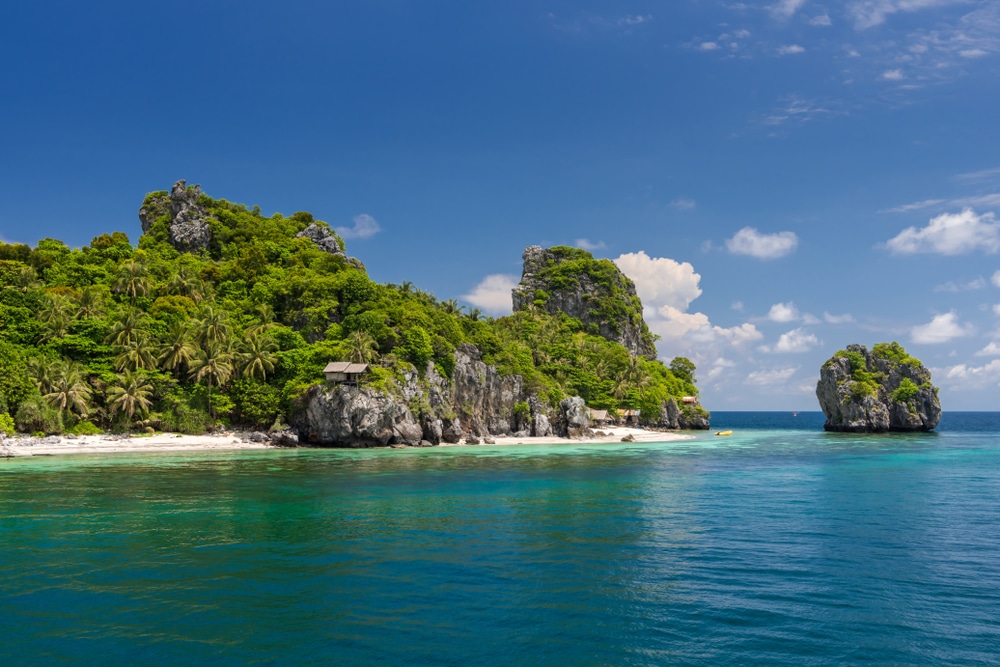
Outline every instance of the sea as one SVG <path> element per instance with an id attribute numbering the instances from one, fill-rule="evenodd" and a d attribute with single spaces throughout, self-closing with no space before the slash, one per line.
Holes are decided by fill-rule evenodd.
<path id="1" fill-rule="evenodd" d="M 1000 413 L 947 413 L 934 433 L 860 436 L 824 433 L 821 413 L 715 413 L 712 431 L 674 442 L 453 447 L 368 450 L 291 450 L 15 458 L 0 461 L 0 665 L 796 665 L 999 665 L 1000 656 Z"/>

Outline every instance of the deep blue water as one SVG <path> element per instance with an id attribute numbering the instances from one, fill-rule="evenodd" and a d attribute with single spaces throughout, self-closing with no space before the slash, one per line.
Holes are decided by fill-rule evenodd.
<path id="1" fill-rule="evenodd" d="M 291 451 L 0 460 L 0 664 L 289 664 L 856 665 L 996 665 L 1000 656 L 1000 413 L 948 413 L 936 433 L 863 437 L 822 433 L 819 413 L 714 413 L 713 428 L 735 429 L 728 439 L 702 433 L 683 443 L 436 448 L 427 450 Z"/>

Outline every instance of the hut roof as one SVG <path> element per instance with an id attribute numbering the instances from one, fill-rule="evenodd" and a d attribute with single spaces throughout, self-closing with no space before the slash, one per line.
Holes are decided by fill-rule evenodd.
<path id="1" fill-rule="evenodd" d="M 590 416 L 591 420 L 602 421 L 608 419 L 608 410 L 602 410 L 590 409 Z"/>
<path id="2" fill-rule="evenodd" d="M 324 373 L 340 373 L 357 374 L 364 373 L 368 367 L 368 363 L 334 362 L 330 362 L 324 369 Z"/>

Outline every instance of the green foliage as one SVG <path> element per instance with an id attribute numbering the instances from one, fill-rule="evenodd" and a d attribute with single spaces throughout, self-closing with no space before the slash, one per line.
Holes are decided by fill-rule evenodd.
<path id="1" fill-rule="evenodd" d="M 16 430 L 14 419 L 6 412 L 0 412 L 0 433 L 8 435 L 13 435 Z"/>
<path id="2" fill-rule="evenodd" d="M 908 378 L 903 378 L 900 383 L 897 389 L 892 392 L 891 396 L 892 400 L 898 403 L 906 403 L 916 396 L 920 389 L 913 381 Z"/>
<path id="3" fill-rule="evenodd" d="M 21 403 L 16 413 L 15 418 L 17 429 L 22 432 L 29 433 L 59 434 L 63 432 L 64 427 L 61 413 L 50 405 L 40 395 L 36 394 Z"/>
<path id="4" fill-rule="evenodd" d="M 104 431 L 90 421 L 83 420 L 79 422 L 67 430 L 67 433 L 80 436 L 87 435 L 101 435 Z"/>
<path id="5" fill-rule="evenodd" d="M 669 368 L 675 377 L 685 382 L 691 383 L 695 383 L 695 373 L 696 369 L 695 364 L 685 357 L 675 357 L 670 363 Z"/>
<path id="6" fill-rule="evenodd" d="M 266 428 L 275 421 L 281 412 L 281 392 L 276 388 L 261 381 L 247 378 L 234 381 L 230 394 L 233 400 L 234 408 L 234 422 L 245 425 L 258 428 Z"/>
<path id="7" fill-rule="evenodd" d="M 423 327 L 415 326 L 406 331 L 402 348 L 404 358 L 409 361 L 420 371 L 424 369 L 434 354 L 434 349 L 430 335 Z"/>

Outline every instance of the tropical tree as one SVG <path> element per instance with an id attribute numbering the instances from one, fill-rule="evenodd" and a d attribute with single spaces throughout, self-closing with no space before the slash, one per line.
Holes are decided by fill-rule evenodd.
<path id="1" fill-rule="evenodd" d="M 201 316 L 196 327 L 196 340 L 202 348 L 213 345 L 223 344 L 228 340 L 231 330 L 228 323 L 228 313 L 209 304 L 201 310 Z"/>
<path id="2" fill-rule="evenodd" d="M 369 332 L 362 330 L 355 330 L 346 340 L 349 361 L 356 363 L 370 363 L 378 358 L 378 344 Z"/>
<path id="3" fill-rule="evenodd" d="M 173 372 L 176 376 L 189 366 L 197 350 L 192 342 L 190 329 L 182 322 L 177 321 L 171 325 L 159 349 L 159 353 L 156 361 L 160 368 Z"/>
<path id="4" fill-rule="evenodd" d="M 266 380 L 267 374 L 274 371 L 276 359 L 274 352 L 278 347 L 271 338 L 262 334 L 248 336 L 238 356 L 242 375 L 246 377 L 255 378 L 259 377 L 260 381 Z"/>
<path id="5" fill-rule="evenodd" d="M 211 404 L 212 389 L 213 385 L 220 386 L 228 380 L 233 371 L 233 356 L 222 344 L 215 342 L 211 342 L 198 349 L 190 368 L 190 377 L 197 382 L 205 381 L 208 388 L 208 412 L 213 416 Z"/>
<path id="6" fill-rule="evenodd" d="M 147 335 L 146 324 L 146 319 L 142 311 L 133 308 L 129 308 L 123 317 L 115 322 L 112 326 L 109 335 L 106 337 L 105 342 L 116 346 L 123 346 L 140 337 Z"/>
<path id="7" fill-rule="evenodd" d="M 181 262 L 177 267 L 176 271 L 169 282 L 168 287 L 171 293 L 187 297 L 191 299 L 196 303 L 200 302 L 204 296 L 204 285 L 199 276 L 189 264 L 185 262 Z"/>
<path id="8" fill-rule="evenodd" d="M 109 400 L 109 408 L 112 413 L 123 413 L 131 420 L 137 413 L 141 416 L 146 415 L 152 404 L 150 397 L 152 393 L 152 386 L 143 375 L 127 370 L 112 383 L 107 392 L 107 396 Z"/>
<path id="9" fill-rule="evenodd" d="M 104 314 L 103 297 L 100 291 L 95 286 L 86 286 L 82 290 L 76 300 L 76 316 L 83 318 L 95 318 L 100 317 Z"/>
<path id="10" fill-rule="evenodd" d="M 92 390 L 83 378 L 82 369 L 76 364 L 66 362 L 60 365 L 49 387 L 49 391 L 43 395 L 50 405 L 58 409 L 61 414 L 67 410 L 75 412 L 81 416 L 85 416 L 89 411 L 89 402 L 92 396 Z"/>
<path id="11" fill-rule="evenodd" d="M 154 348 L 147 335 L 138 335 L 117 348 L 117 355 L 114 362 L 116 370 L 121 371 L 126 369 L 131 371 L 146 370 L 152 370 L 157 366 L 154 357 Z"/>
<path id="12" fill-rule="evenodd" d="M 35 386 L 39 389 L 40 393 L 44 395 L 50 392 L 57 373 L 56 365 L 52 363 L 47 359 L 43 357 L 32 357 L 27 360 L 26 365 L 29 377 L 34 381 Z"/>
<path id="13" fill-rule="evenodd" d="M 140 296 L 146 296 L 149 291 L 148 269 L 142 260 L 131 259 L 121 263 L 114 284 L 114 290 L 129 297 L 133 301 Z"/>

